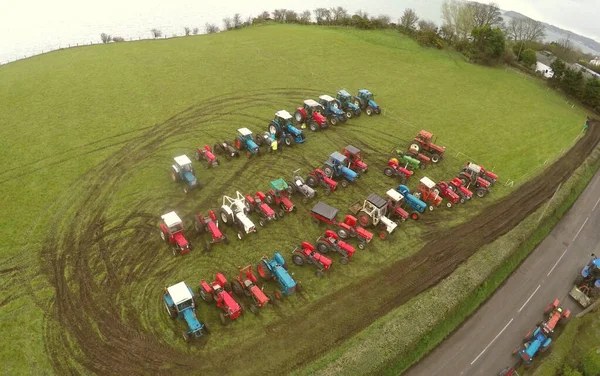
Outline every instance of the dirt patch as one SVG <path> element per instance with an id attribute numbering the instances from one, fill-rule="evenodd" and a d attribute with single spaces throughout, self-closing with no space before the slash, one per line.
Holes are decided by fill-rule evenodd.
<path id="1" fill-rule="evenodd" d="M 600 139 L 600 123 L 593 124 L 588 132 L 566 155 L 544 171 L 538 178 L 521 186 L 518 190 L 486 209 L 470 221 L 442 233 L 427 243 L 419 253 L 394 263 L 384 270 L 347 287 L 323 299 L 308 304 L 292 317 L 282 317 L 269 326 L 264 335 L 216 351 L 200 350 L 202 355 L 194 356 L 190 352 L 172 348 L 160 339 L 162 335 L 144 327 L 140 319 L 147 316 L 119 298 L 123 287 L 151 271 L 156 275 L 167 272 L 157 253 L 123 252 L 132 248 L 142 249 L 150 244 L 145 236 L 113 236 L 134 229 L 136 234 L 148 234 L 156 231 L 156 220 L 152 214 L 136 212 L 117 222 L 106 217 L 107 204 L 126 173 L 170 137 L 188 129 L 213 120 L 216 113 L 223 114 L 224 109 L 260 102 L 262 92 L 243 95 L 217 98 L 211 102 L 189 108 L 161 124 L 156 125 L 126 144 L 101 164 L 83 176 L 77 185 L 86 193 L 71 200 L 55 213 L 55 223 L 68 230 L 50 233 L 44 243 L 40 263 L 55 291 L 56 298 L 50 307 L 44 307 L 47 314 L 44 329 L 47 353 L 57 374 L 71 374 L 76 370 L 101 374 L 178 374 L 185 371 L 200 374 L 243 374 L 286 373 L 317 358 L 394 308 L 448 276 L 460 264 L 480 248 L 507 232 L 551 197 L 557 185 L 566 180 L 594 148 Z M 282 90 L 268 93 L 284 96 L 307 94 L 308 90 Z M 232 179 L 219 184 L 219 188 L 229 185 L 244 168 L 244 163 L 231 172 Z M 210 197 L 197 202 L 200 208 L 209 204 Z M 134 270 L 128 266 L 143 264 L 143 268 Z M 277 357 L 262 358 L 268 354 L 277 354 Z"/>

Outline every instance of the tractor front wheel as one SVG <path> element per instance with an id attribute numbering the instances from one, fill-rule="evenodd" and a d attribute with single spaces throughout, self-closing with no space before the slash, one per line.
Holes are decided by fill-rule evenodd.
<path id="1" fill-rule="evenodd" d="M 365 112 L 367 116 L 371 116 L 373 113 L 373 108 L 370 106 L 368 106 L 365 110 Z"/>
<path id="2" fill-rule="evenodd" d="M 439 154 L 432 154 L 431 156 L 431 160 L 433 163 L 437 163 L 439 162 L 441 158 Z"/>
<path id="3" fill-rule="evenodd" d="M 354 114 L 352 110 L 347 110 L 345 114 L 348 119 L 351 119 L 352 118 Z"/>
<path id="4" fill-rule="evenodd" d="M 284 216 L 284 210 L 279 210 L 277 213 L 279 217 L 279 218 L 283 218 Z"/>
<path id="5" fill-rule="evenodd" d="M 244 235 L 242 231 L 238 231 L 237 234 L 237 238 L 240 240 L 242 240 Z"/>
<path id="6" fill-rule="evenodd" d="M 330 124 L 334 126 L 338 124 L 338 118 L 335 116 L 331 116 L 329 119 Z"/>
<path id="7" fill-rule="evenodd" d="M 332 177 L 334 172 L 332 167 L 331 167 L 328 165 L 324 165 L 322 169 L 325 175 L 330 178 Z"/>
<path id="8" fill-rule="evenodd" d="M 422 162 L 419 164 L 419 169 L 423 170 L 426 169 L 426 164 Z"/>
<path id="9" fill-rule="evenodd" d="M 303 197 L 302 200 L 302 201 L 304 204 L 308 203 L 308 198 L 307 197 Z"/>
<path id="10" fill-rule="evenodd" d="M 348 187 L 349 184 L 347 180 L 342 180 L 341 185 L 341 186 L 345 188 Z"/>
<path id="11" fill-rule="evenodd" d="M 452 207 L 452 203 L 451 202 L 447 202 L 446 205 L 449 209 L 450 208 Z"/>
<path id="12" fill-rule="evenodd" d="M 205 333 L 206 334 L 210 334 L 210 329 L 207 323 L 203 323 L 203 329 Z"/>
<path id="13" fill-rule="evenodd" d="M 258 222 L 261 227 L 264 227 L 266 224 L 265 220 L 261 218 Z"/>
<path id="14" fill-rule="evenodd" d="M 346 123 L 348 119 L 345 115 L 343 116 L 339 119 L 342 123 Z"/>
<path id="15" fill-rule="evenodd" d="M 259 311 L 257 307 L 253 304 L 251 304 L 249 308 L 249 311 L 255 315 L 258 315 Z"/>
<path id="16" fill-rule="evenodd" d="M 325 193 L 326 196 L 329 196 L 331 194 L 331 190 L 328 186 L 328 188 L 326 188 Z"/>
<path id="17" fill-rule="evenodd" d="M 431 205 L 428 207 L 429 211 L 433 211 L 434 209 L 434 207 L 435 206 Z"/>
<path id="18" fill-rule="evenodd" d="M 342 265 L 347 265 L 349 263 L 349 259 L 346 257 L 341 257 L 339 261 Z"/>
<path id="19" fill-rule="evenodd" d="M 358 244 L 358 248 L 362 250 L 364 250 L 365 246 L 366 245 L 362 242 L 361 242 Z"/>
<path id="20" fill-rule="evenodd" d="M 309 129 L 314 132 L 317 132 L 319 130 L 319 126 L 316 122 L 312 121 L 310 122 L 309 123 Z"/>
<path id="21" fill-rule="evenodd" d="M 392 177 L 394 174 L 394 170 L 390 167 L 385 167 L 383 171 L 385 176 Z"/>
<path id="22" fill-rule="evenodd" d="M 188 343 L 190 341 L 190 337 L 188 333 L 186 332 L 188 331 L 184 331 L 183 334 L 183 338 L 186 343 Z"/>

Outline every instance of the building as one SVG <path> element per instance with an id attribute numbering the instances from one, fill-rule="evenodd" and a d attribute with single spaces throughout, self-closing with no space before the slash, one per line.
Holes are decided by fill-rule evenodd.
<path id="1" fill-rule="evenodd" d="M 549 66 L 542 63 L 538 61 L 537 63 L 536 61 L 536 67 L 535 71 L 538 72 L 539 72 L 546 78 L 551 78 L 555 75 L 554 74 L 553 70 Z"/>
<path id="2" fill-rule="evenodd" d="M 599 66 L 600 66 L 600 57 L 596 57 L 596 58 L 590 61 L 590 65 Z"/>

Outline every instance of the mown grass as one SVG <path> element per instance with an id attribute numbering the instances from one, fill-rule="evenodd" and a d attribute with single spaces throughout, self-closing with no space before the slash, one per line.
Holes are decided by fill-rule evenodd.
<path id="1" fill-rule="evenodd" d="M 443 165 L 424 172 L 436 181 L 453 176 L 467 159 L 461 152 L 499 173 L 502 180 L 511 178 L 518 184 L 571 144 L 583 125 L 583 114 L 567 106 L 559 95 L 510 71 L 470 65 L 450 52 L 425 49 L 394 32 L 277 25 L 206 36 L 83 47 L 56 52 L 0 67 L 0 136 L 3 167 L 0 173 L 0 205 L 7 220 L 0 222 L 2 268 L 20 267 L 17 277 L 0 273 L 0 280 L 6 288 L 6 299 L 0 303 L 0 361 L 10 373 L 42 373 L 50 368 L 41 329 L 52 318 L 48 309 L 55 295 L 46 275 L 40 275 L 38 253 L 47 234 L 71 231 L 49 221 L 63 207 L 71 217 L 77 213 L 69 205 L 84 192 L 73 184 L 80 176 L 144 134 L 151 127 L 193 105 L 218 102 L 219 98 L 231 98 L 217 105 L 213 120 L 166 139 L 161 147 L 144 155 L 131 154 L 136 168 L 128 172 L 107 203 L 106 213 L 112 222 L 137 211 L 157 216 L 174 208 L 185 216 L 209 209 L 196 204 L 207 197 L 215 208 L 222 193 L 233 194 L 237 188 L 247 193 L 266 188 L 269 181 L 280 176 L 288 178 L 294 168 L 321 165 L 329 153 L 351 142 L 364 149 L 373 170 L 355 187 L 334 194 L 327 201 L 341 209 L 375 191 L 381 194 L 397 183 L 379 174 L 392 147 L 405 144 L 422 128 L 432 131 L 448 149 Z M 291 110 L 304 99 L 323 93 L 333 94 L 342 86 L 353 92 L 367 86 L 385 111 L 381 117 L 361 118 L 321 134 L 308 134 L 309 142 L 279 156 L 262 156 L 243 169 L 243 160 L 227 163 L 210 172 L 196 165 L 203 188 L 187 197 L 168 180 L 167 173 L 173 155 L 191 153 L 196 146 L 233 136 L 242 125 L 262 132 L 275 111 L 284 108 Z M 183 279 L 195 287 L 200 278 L 210 279 L 218 270 L 232 276 L 238 267 L 276 249 L 287 254 L 299 240 L 314 239 L 323 229 L 312 226 L 303 211 L 245 241 L 216 249 L 210 256 L 194 253 L 184 261 L 173 258 L 157 238 L 152 248 L 135 250 L 163 254 L 167 277 L 144 276 L 124 288 L 123 294 L 147 328 L 156 328 L 172 346 L 183 346 L 171 321 L 165 317 L 156 298 L 163 286 Z M 347 268 L 335 266 L 330 278 L 316 282 L 311 269 L 294 269 L 297 278 L 308 284 L 308 299 L 318 299 L 339 288 L 419 249 L 423 230 L 434 231 L 444 220 L 463 221 L 486 205 L 482 200 L 450 212 L 436 213 L 440 222 L 423 227 L 413 222 L 401 227 L 394 243 L 376 243 Z M 276 316 L 268 310 L 258 324 L 251 317 L 226 328 L 212 327 L 222 334 L 210 341 L 209 350 L 252 336 Z M 216 308 L 202 306 L 199 315 L 209 322 L 218 322 Z M 224 192 L 213 189 L 235 171 L 240 177 Z M 294 298 L 284 305 L 281 315 L 290 315 L 304 301 Z M 489 200 L 497 199 L 515 188 L 496 186 Z M 318 39 L 322 54 L 307 48 Z M 231 106 L 234 96 L 252 102 Z M 344 60 L 328 51 L 343 51 Z M 98 281 L 106 271 L 99 268 Z"/>

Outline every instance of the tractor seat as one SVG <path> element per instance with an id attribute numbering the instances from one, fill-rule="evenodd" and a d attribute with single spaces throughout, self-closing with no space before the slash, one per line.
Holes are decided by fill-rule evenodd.
<path id="1" fill-rule="evenodd" d="M 247 279 L 245 280 L 244 281 L 244 286 L 247 288 L 251 287 L 253 284 L 251 280 Z"/>

